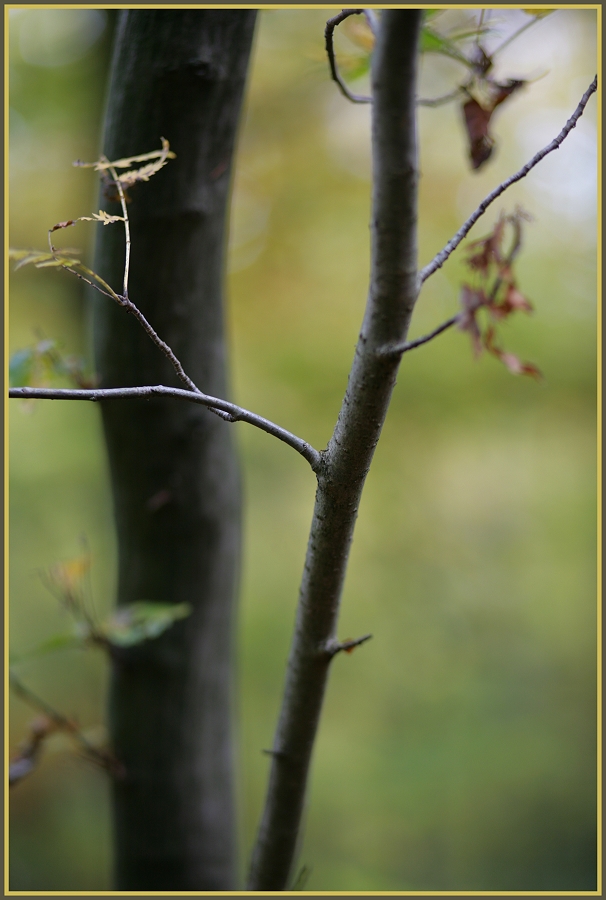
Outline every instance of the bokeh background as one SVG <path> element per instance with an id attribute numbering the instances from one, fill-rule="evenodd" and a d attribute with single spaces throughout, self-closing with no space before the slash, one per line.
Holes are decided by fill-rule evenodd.
<path id="1" fill-rule="evenodd" d="M 501 210 L 520 204 L 533 216 L 517 266 L 520 288 L 536 306 L 533 317 L 519 316 L 500 330 L 507 348 L 540 366 L 543 382 L 513 376 L 493 358 L 473 359 L 468 337 L 455 329 L 404 358 L 393 402 L 364 494 L 343 601 L 341 638 L 372 632 L 372 642 L 335 660 L 318 742 L 300 857 L 309 891 L 592 890 L 596 884 L 596 104 L 595 99 L 566 143 L 492 207 L 470 237 L 485 236 Z M 370 187 L 369 108 L 348 103 L 329 80 L 323 49 L 323 26 L 332 10 L 281 10 L 260 12 L 234 183 L 227 293 L 233 398 L 323 447 L 336 419 L 363 312 L 369 268 L 368 232 Z M 49 225 L 97 209 L 97 189 L 90 171 L 71 169 L 72 160 L 97 158 L 114 13 L 98 10 L 23 9 L 10 12 L 10 227 L 13 246 L 44 248 Z M 39 579 L 39 570 L 80 554 L 85 534 L 93 556 L 92 587 L 98 612 L 111 609 L 115 574 L 115 548 L 106 465 L 97 409 L 84 403 L 10 404 L 10 633 L 17 654 L 68 628 L 69 620 Z M 245 552 L 237 636 L 237 724 L 241 867 L 244 872 L 263 798 L 272 741 L 314 494 L 313 473 L 290 448 L 240 423 L 237 432 L 245 483 Z M 534 80 L 494 114 L 495 156 L 478 174 L 469 168 L 460 108 L 420 109 L 420 263 L 427 262 L 489 191 L 558 133 L 596 72 L 596 10 L 561 9 L 532 26 L 495 58 L 496 75 Z M 37 771 L 11 792 L 11 888 L 18 890 L 104 890 L 110 887 L 110 821 L 107 776 L 76 756 L 63 736 L 51 738 Z M 23 270 L 11 277 L 10 351 L 48 337 L 90 360 L 88 314 L 82 287 L 66 273 Z M 65 714 L 75 715 L 90 737 L 102 739 L 107 668 L 96 652 L 68 651 L 20 663 L 16 670 L 24 683 Z M 460 252 L 425 285 L 410 334 L 420 335 L 456 312 L 463 271 Z M 460 64 L 429 54 L 421 63 L 421 95 L 438 97 L 465 78 Z M 488 15 L 490 50 L 529 19 L 523 11 L 496 9 Z M 16 749 L 36 713 L 16 697 L 12 703 L 11 748 Z M 448 10 L 434 21 L 443 32 L 473 27 L 478 11 Z M 342 28 L 337 44 L 345 69 L 362 52 Z M 68 241 L 91 251 L 94 226 L 81 226 Z"/>

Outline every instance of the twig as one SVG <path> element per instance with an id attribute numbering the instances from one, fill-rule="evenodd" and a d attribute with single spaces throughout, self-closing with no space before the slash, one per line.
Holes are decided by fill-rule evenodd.
<path id="1" fill-rule="evenodd" d="M 540 20 L 534 17 L 533 17 L 519 29 L 513 33 L 500 45 L 492 52 L 491 57 L 492 59 L 498 53 L 499 53 L 507 46 L 530 27 Z"/>
<path id="2" fill-rule="evenodd" d="M 123 281 L 123 297 L 128 300 L 128 285 L 130 261 L 131 244 L 130 233 L 130 227 L 125 195 L 114 165 L 110 165 L 106 157 L 102 156 L 100 161 L 108 164 L 108 168 L 117 188 L 123 213 L 125 232 L 125 261 Z"/>
<path id="3" fill-rule="evenodd" d="M 186 374 L 180 362 L 168 344 L 162 340 L 143 314 L 136 305 L 128 297 L 123 296 L 120 301 L 120 305 L 136 318 L 150 338 L 168 359 L 171 363 L 179 379 L 193 392 L 201 393 L 193 381 Z"/>
<path id="4" fill-rule="evenodd" d="M 446 321 L 426 335 L 413 340 L 394 345 L 387 346 L 380 351 L 381 355 L 401 355 L 417 347 L 427 343 L 454 325 L 459 321 L 460 315 L 459 313 Z"/>
<path id="5" fill-rule="evenodd" d="M 104 290 L 97 284 L 87 278 L 76 270 L 68 266 L 62 266 L 63 269 L 75 275 L 86 283 L 105 296 L 109 297 L 111 299 L 116 300 L 118 295 L 111 294 Z"/>
<path id="6" fill-rule="evenodd" d="M 422 98 L 418 98 L 416 102 L 418 106 L 429 107 L 437 107 L 445 104 L 457 98 L 465 89 L 463 86 L 459 86 L 454 90 L 447 94 L 440 97 L 427 99 Z"/>
<path id="7" fill-rule="evenodd" d="M 368 634 L 356 639 L 351 639 L 340 642 L 337 640 L 331 640 L 326 643 L 326 651 L 331 658 L 342 651 L 349 652 L 366 642 L 372 638 L 372 634 Z"/>
<path id="8" fill-rule="evenodd" d="M 558 148 L 576 125 L 583 113 L 591 95 L 597 90 L 597 75 L 584 94 L 575 111 L 559 134 L 516 173 L 505 180 L 487 196 L 451 239 L 429 264 L 424 267 L 419 274 L 420 283 L 424 282 L 427 278 L 440 268 L 468 233 L 476 222 L 493 202 L 512 185 L 523 178 L 547 155 Z"/>
<path id="9" fill-rule="evenodd" d="M 373 22 L 369 17 L 368 12 L 363 9 L 343 9 L 340 13 L 327 21 L 325 29 L 325 45 L 330 67 L 332 77 L 339 87 L 344 96 L 351 101 L 355 103 L 369 103 L 373 100 L 369 97 L 352 93 L 340 76 L 337 65 L 334 51 L 333 38 L 335 27 L 351 15 L 357 15 L 364 14 L 369 22 L 372 30 Z"/>
<path id="10" fill-rule="evenodd" d="M 322 454 L 305 441 L 265 418 L 227 401 L 204 394 L 197 389 L 195 391 L 159 385 L 153 386 L 95 389 L 62 389 L 23 387 L 9 388 L 9 398 L 63 400 L 87 400 L 95 402 L 112 399 L 145 398 L 156 396 L 169 396 L 179 398 L 205 406 L 211 411 L 218 411 L 226 421 L 233 422 L 241 421 L 253 425 L 289 445 L 307 460 L 315 473 L 320 469 L 322 462 Z"/>

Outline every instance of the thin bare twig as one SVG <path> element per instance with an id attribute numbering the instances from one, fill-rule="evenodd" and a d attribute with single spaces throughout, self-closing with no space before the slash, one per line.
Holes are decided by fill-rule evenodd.
<path id="1" fill-rule="evenodd" d="M 62 266 L 63 269 L 69 272 L 79 278 L 99 292 L 105 296 L 111 299 L 116 300 L 118 295 L 111 294 L 104 290 L 97 284 L 87 278 L 76 270 L 68 266 Z"/>
<path id="2" fill-rule="evenodd" d="M 143 314 L 136 305 L 128 297 L 123 296 L 120 301 L 120 305 L 136 318 L 150 338 L 169 360 L 180 380 L 193 392 L 201 393 L 193 381 L 186 374 L 180 362 L 168 344 L 162 340 Z"/>
<path id="3" fill-rule="evenodd" d="M 330 656 L 331 658 L 340 652 L 344 651 L 350 653 L 355 648 L 366 642 L 372 638 L 372 634 L 368 634 L 356 639 L 350 639 L 340 642 L 337 640 L 331 640 L 326 643 L 326 651 Z"/>
<path id="4" fill-rule="evenodd" d="M 327 21 L 325 29 L 325 45 L 330 67 L 332 77 L 339 87 L 344 96 L 352 102 L 357 103 L 369 103 L 373 100 L 369 97 L 355 94 L 351 92 L 339 74 L 334 51 L 333 38 L 335 27 L 351 15 L 357 15 L 364 14 L 372 27 L 372 20 L 369 19 L 368 12 L 363 9 L 343 9 L 340 13 Z"/>
<path id="5" fill-rule="evenodd" d="M 123 297 L 128 300 L 128 285 L 130 262 L 131 243 L 130 234 L 130 226 L 125 196 L 121 183 L 114 166 L 110 164 L 106 157 L 102 155 L 101 162 L 106 163 L 110 173 L 115 183 L 119 196 L 124 218 L 125 236 L 125 261 L 123 281 Z"/>
<path id="6" fill-rule="evenodd" d="M 501 44 L 492 52 L 491 57 L 492 59 L 498 53 L 499 53 L 519 36 L 538 21 L 541 21 L 537 18 L 533 17 L 519 29 L 513 33 Z"/>
<path id="7" fill-rule="evenodd" d="M 9 388 L 9 398 L 60 400 L 86 400 L 95 402 L 113 399 L 146 398 L 157 396 L 167 396 L 179 398 L 205 406 L 211 411 L 219 411 L 225 420 L 231 422 L 241 421 L 250 424 L 288 444 L 307 460 L 314 472 L 318 471 L 322 462 L 322 454 L 305 441 L 278 425 L 258 415 L 227 401 L 204 394 L 197 389 L 195 391 L 159 385 L 153 386 L 95 389 L 62 389 L 23 387 Z"/>
<path id="8" fill-rule="evenodd" d="M 460 314 L 457 314 L 440 325 L 431 332 L 423 336 L 413 340 L 404 342 L 400 344 L 392 345 L 381 349 L 381 355 L 401 355 L 417 347 L 427 343 L 454 325 L 459 321 Z"/>
<path id="9" fill-rule="evenodd" d="M 523 178 L 547 155 L 558 148 L 575 126 L 582 115 L 591 96 L 597 89 L 597 75 L 584 94 L 575 111 L 559 134 L 516 173 L 505 180 L 487 196 L 451 239 L 429 264 L 424 267 L 419 274 L 420 283 L 424 282 L 427 278 L 440 268 L 491 204 L 512 185 Z"/>
<path id="10" fill-rule="evenodd" d="M 171 363 L 179 379 L 193 392 L 201 393 L 196 385 L 186 374 L 181 363 L 168 344 L 162 340 L 143 314 L 136 305 L 128 298 L 128 288 L 131 248 L 130 225 L 126 200 L 121 181 L 117 173 L 115 163 L 110 162 L 106 156 L 102 155 L 99 161 L 102 167 L 106 168 L 110 173 L 117 189 L 123 214 L 125 233 L 125 261 L 123 279 L 123 295 L 112 295 L 114 299 L 131 314 L 136 318 L 151 339 Z M 140 159 L 150 158 L 157 155 L 157 151 L 153 153 L 118 161 L 117 163 L 125 165 Z M 223 419 L 227 418 L 221 410 L 210 408 L 213 412 Z M 67 269 L 82 278 L 74 269 Z M 84 278 L 85 281 L 95 287 L 91 282 Z"/>

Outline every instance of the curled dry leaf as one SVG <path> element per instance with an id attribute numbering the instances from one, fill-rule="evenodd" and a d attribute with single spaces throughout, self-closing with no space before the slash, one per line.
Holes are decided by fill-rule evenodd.
<path id="1" fill-rule="evenodd" d="M 60 229 L 75 225 L 78 219 L 74 220 L 70 219 L 56 224 L 49 229 L 49 232 L 53 232 Z"/>
<path id="2" fill-rule="evenodd" d="M 468 333 L 471 337 L 474 353 L 477 357 L 481 354 L 483 347 L 481 331 L 476 318 L 479 310 L 486 305 L 487 299 L 483 291 L 479 289 L 475 289 L 467 284 L 463 284 L 461 290 L 461 295 L 460 299 L 462 310 L 458 324 L 459 329 Z"/>
<path id="3" fill-rule="evenodd" d="M 484 344 L 488 352 L 499 360 L 514 374 L 522 374 L 532 377 L 537 380 L 541 380 L 542 374 L 538 368 L 532 363 L 523 362 L 515 355 L 504 350 L 496 344 L 494 329 L 488 327 L 484 339 Z"/>
<path id="4" fill-rule="evenodd" d="M 467 245 L 467 252 L 472 251 L 479 247 L 478 252 L 474 252 L 467 258 L 467 264 L 470 268 L 478 271 L 484 275 L 488 274 L 490 267 L 494 264 L 500 265 L 502 261 L 501 247 L 506 221 L 505 217 L 500 216 L 491 234 L 486 237 L 475 241 Z"/>
<path id="5" fill-rule="evenodd" d="M 490 305 L 490 311 L 495 318 L 503 319 L 517 311 L 522 311 L 528 313 L 533 312 L 533 307 L 526 297 L 519 291 L 513 282 L 507 285 L 506 291 L 503 300 L 499 303 L 494 303 Z"/>
<path id="6" fill-rule="evenodd" d="M 511 372 L 540 378 L 541 374 L 537 367 L 530 363 L 522 363 L 517 356 L 506 351 L 497 344 L 494 326 L 488 325 L 483 332 L 480 320 L 481 309 L 494 320 L 503 320 L 518 311 L 529 313 L 533 310 L 531 303 L 518 289 L 513 272 L 513 262 L 519 251 L 522 243 L 522 221 L 530 217 L 519 208 L 511 215 L 501 214 L 492 231 L 489 235 L 468 245 L 467 265 L 479 283 L 462 285 L 460 298 L 461 312 L 458 318 L 458 327 L 470 335 L 475 356 L 479 356 L 484 349 L 500 360 Z M 513 228 L 513 242 L 508 252 L 504 252 L 505 227 L 508 223 Z"/>
<path id="7" fill-rule="evenodd" d="M 487 77 L 481 77 L 475 90 L 470 86 L 466 88 L 469 98 L 463 105 L 462 110 L 469 143 L 469 154 L 473 169 L 477 170 L 489 159 L 495 146 L 495 142 L 489 131 L 490 122 L 496 108 L 506 100 L 515 92 L 527 83 L 523 80 L 511 79 L 502 83 L 497 82 Z M 484 94 L 481 98 L 473 94 Z"/>
<path id="8" fill-rule="evenodd" d="M 97 171 L 102 171 L 110 169 L 112 167 L 117 169 L 130 167 L 134 162 L 143 162 L 161 157 L 166 158 L 176 158 L 176 154 L 170 150 L 168 141 L 161 137 L 162 149 L 126 158 L 122 158 L 114 161 L 110 161 L 103 157 L 99 160 L 92 163 L 85 163 L 79 160 L 75 161 L 72 165 L 79 167 L 93 168 Z"/>
<path id="9" fill-rule="evenodd" d="M 111 215 L 102 209 L 97 213 L 93 213 L 91 217 L 85 216 L 81 217 L 76 221 L 96 221 L 100 222 L 104 225 L 112 224 L 118 222 L 124 222 L 126 218 L 116 215 Z"/>

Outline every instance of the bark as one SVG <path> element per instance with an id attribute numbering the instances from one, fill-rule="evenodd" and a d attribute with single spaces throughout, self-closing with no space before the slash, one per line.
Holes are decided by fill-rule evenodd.
<path id="1" fill-rule="evenodd" d="M 238 574 L 240 541 L 240 487 L 230 425 L 199 405 L 160 396 L 101 403 L 114 500 L 118 547 L 118 604 L 147 600 L 190 604 L 194 612 L 159 638 L 114 656 L 110 692 L 110 726 L 113 749 L 127 773 L 114 783 L 115 885 L 116 890 L 217 891 L 234 889 L 234 829 L 231 727 L 232 607 Z M 102 152 L 112 159 L 158 149 L 163 135 L 178 156 L 148 183 L 134 186 L 129 204 L 132 244 L 129 295 L 172 349 L 199 390 L 216 397 L 227 397 L 223 312 L 223 261 L 231 164 L 256 14 L 254 10 L 123 10 L 118 23 Z M 133 318 L 109 299 L 95 299 L 94 327 L 96 360 L 102 388 L 161 384 L 182 388 L 170 364 Z M 101 228 L 94 267 L 116 290 L 121 291 L 125 231 L 115 225 Z M 120 213 L 104 198 L 102 208 Z"/>
<path id="2" fill-rule="evenodd" d="M 296 848 L 311 756 L 331 660 L 340 648 L 336 635 L 339 605 L 361 492 L 384 423 L 401 356 L 389 349 L 404 342 L 419 287 L 417 268 L 417 161 L 415 111 L 417 42 L 421 19 L 421 10 L 384 10 L 373 59 L 372 74 L 373 116 L 373 175 L 371 280 L 367 307 L 339 419 L 318 473 L 318 487 L 286 680 L 285 694 L 274 743 L 269 788 L 251 867 L 248 890 L 285 890 Z"/>

